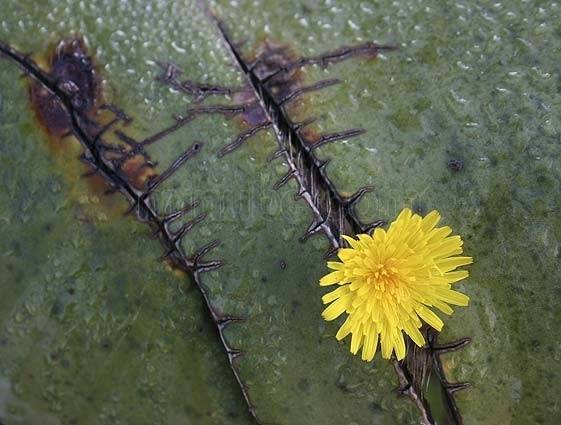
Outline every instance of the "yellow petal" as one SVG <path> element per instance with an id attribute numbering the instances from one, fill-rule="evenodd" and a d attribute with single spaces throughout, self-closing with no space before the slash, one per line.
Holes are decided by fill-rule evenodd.
<path id="1" fill-rule="evenodd" d="M 352 320 L 350 316 L 349 316 L 337 332 L 336 337 L 337 340 L 341 340 L 345 338 L 351 331 L 352 327 Z"/>
<path id="2" fill-rule="evenodd" d="M 345 262 L 350 260 L 356 256 L 357 254 L 355 250 L 353 249 L 347 248 L 343 248 L 339 250 L 337 256 L 338 254 L 338 256 L 340 260 Z"/>
<path id="3" fill-rule="evenodd" d="M 423 218 L 422 222 L 421 227 L 423 231 L 427 232 L 433 229 L 439 221 L 441 217 L 439 213 L 435 210 L 433 210 Z"/>
<path id="4" fill-rule="evenodd" d="M 358 329 L 352 333 L 351 345 L 350 350 L 352 354 L 356 355 L 358 351 L 362 345 L 363 341 L 363 335 L 361 329 L 361 327 L 358 327 Z"/>
<path id="5" fill-rule="evenodd" d="M 412 215 L 412 211 L 408 208 L 404 208 L 400 213 L 397 218 L 395 222 L 398 222 L 408 220 Z"/>
<path id="6" fill-rule="evenodd" d="M 377 348 L 378 342 L 378 333 L 374 327 L 368 329 L 366 333 L 364 345 L 362 351 L 362 360 L 369 361 L 373 360 Z"/>
<path id="7" fill-rule="evenodd" d="M 328 321 L 333 320 L 341 315 L 347 308 L 350 304 L 350 297 L 346 296 L 338 299 L 329 305 L 322 313 L 323 318 Z"/>
<path id="8" fill-rule="evenodd" d="M 456 305 L 461 306 L 467 306 L 469 302 L 469 297 L 462 293 L 449 289 L 444 289 L 436 291 L 437 296 L 443 301 L 447 303 Z"/>
<path id="9" fill-rule="evenodd" d="M 453 270 L 461 266 L 471 264 L 473 261 L 472 257 L 462 256 L 457 256 L 459 257 L 454 257 L 442 259 L 437 261 L 436 265 L 440 270 L 443 273 Z"/>
<path id="10" fill-rule="evenodd" d="M 346 295 L 350 292 L 350 289 L 348 285 L 346 285 L 338 288 L 326 294 L 322 297 L 322 303 L 327 304 L 333 301 Z"/>
<path id="11" fill-rule="evenodd" d="M 405 357 L 406 351 L 405 343 L 404 340 L 403 335 L 401 330 L 396 331 L 398 332 L 394 332 L 393 336 L 395 353 L 396 353 L 397 360 L 401 360 Z"/>
<path id="12" fill-rule="evenodd" d="M 448 236 L 452 231 L 451 227 L 445 226 L 444 227 L 438 228 L 433 229 L 429 234 L 430 236 L 428 240 L 428 242 L 433 243 L 439 240 L 441 240 Z"/>
<path id="13" fill-rule="evenodd" d="M 462 239 L 458 236 L 455 236 L 447 238 L 437 246 L 431 249 L 431 255 L 435 258 L 451 257 L 451 256 L 459 254 L 463 252 L 462 247 Z"/>
<path id="14" fill-rule="evenodd" d="M 437 308 L 444 313 L 448 315 L 450 315 L 453 313 L 453 309 L 447 304 L 444 302 L 438 300 L 434 300 L 432 304 Z"/>
<path id="15" fill-rule="evenodd" d="M 343 270 L 344 268 L 344 264 L 340 262 L 332 261 L 328 261 L 327 264 L 328 268 L 329 268 L 333 270 Z"/>
<path id="16" fill-rule="evenodd" d="M 413 341 L 417 346 L 421 347 L 425 345 L 425 341 L 424 337 L 417 327 L 410 321 L 406 321 L 408 322 L 405 322 L 404 329 L 407 334 Z"/>
<path id="17" fill-rule="evenodd" d="M 373 241 L 376 243 L 380 243 L 384 240 L 386 235 L 386 231 L 383 229 L 379 227 L 374 230 L 373 239 Z"/>
<path id="18" fill-rule="evenodd" d="M 351 237 L 346 235 L 342 235 L 342 238 L 346 241 L 347 241 L 351 248 L 356 249 L 360 248 L 361 246 L 360 242 L 359 241 L 354 239 Z"/>
<path id="19" fill-rule="evenodd" d="M 324 276 L 320 279 L 319 284 L 322 286 L 326 286 L 338 283 L 344 278 L 344 273 L 340 271 L 336 271 L 328 274 Z"/>
<path id="20" fill-rule="evenodd" d="M 455 270 L 457 271 L 453 271 L 445 273 L 444 276 L 447 280 L 450 283 L 454 283 L 464 279 L 468 277 L 470 273 L 466 270 Z"/>
<path id="21" fill-rule="evenodd" d="M 416 311 L 419 316 L 428 324 L 436 330 L 441 331 L 444 324 L 440 318 L 432 311 L 428 307 L 420 306 Z"/>

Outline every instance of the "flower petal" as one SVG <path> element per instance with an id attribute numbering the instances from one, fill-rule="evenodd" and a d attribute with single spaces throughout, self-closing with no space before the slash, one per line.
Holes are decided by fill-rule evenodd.
<path id="1" fill-rule="evenodd" d="M 437 290 L 436 294 L 439 298 L 441 300 L 447 303 L 456 305 L 461 306 L 467 306 L 469 302 L 469 296 L 451 289 L 441 290 Z"/>
<path id="2" fill-rule="evenodd" d="M 417 346 L 421 347 L 425 345 L 425 339 L 421 332 L 419 330 L 411 321 L 407 321 L 404 325 L 404 329 L 407 334 L 413 341 Z"/>
<path id="3" fill-rule="evenodd" d="M 397 360 L 401 360 L 405 357 L 406 351 L 405 343 L 404 340 L 403 335 L 401 330 L 399 330 L 393 334 L 394 348 L 396 354 Z"/>
<path id="4" fill-rule="evenodd" d="M 358 329 L 354 330 L 352 333 L 351 345 L 350 350 L 352 354 L 357 355 L 358 351 L 362 345 L 363 341 L 363 336 L 364 336 L 362 332 L 361 326 L 359 326 Z"/>
<path id="5" fill-rule="evenodd" d="M 345 266 L 344 263 L 333 261 L 328 261 L 327 264 L 328 268 L 329 268 L 333 270 L 344 270 Z"/>
<path id="6" fill-rule="evenodd" d="M 464 279 L 468 277 L 470 273 L 466 270 L 455 270 L 457 271 L 453 271 L 445 273 L 444 276 L 447 280 L 450 283 L 454 283 Z"/>
<path id="7" fill-rule="evenodd" d="M 352 327 L 352 323 L 351 316 L 349 316 L 337 332 L 336 337 L 337 340 L 341 340 L 345 338 L 350 332 L 351 334 Z"/>
<path id="8" fill-rule="evenodd" d="M 433 210 L 424 217 L 422 221 L 421 228 L 422 228 L 424 232 L 428 232 L 434 228 L 439 221 L 441 217 L 439 213 L 435 210 Z"/>
<path id="9" fill-rule="evenodd" d="M 369 361 L 373 360 L 377 348 L 378 342 L 378 333 L 374 327 L 370 327 L 366 332 L 364 344 L 362 351 L 362 360 Z"/>
<path id="10" fill-rule="evenodd" d="M 323 318 L 328 321 L 334 320 L 342 314 L 350 305 L 350 298 L 351 297 L 348 296 L 339 298 L 328 306 L 322 313 Z"/>
<path id="11" fill-rule="evenodd" d="M 351 237 L 346 235 L 342 235 L 342 238 L 354 249 L 358 249 L 362 246 L 361 245 L 359 241 L 354 239 Z"/>
<path id="12" fill-rule="evenodd" d="M 386 332 L 381 332 L 380 339 L 381 341 L 382 357 L 388 360 L 391 356 L 393 349 L 391 338 L 391 334 L 389 334 Z"/>
<path id="13" fill-rule="evenodd" d="M 419 316 L 428 324 L 436 330 L 441 331 L 443 326 L 444 325 L 442 321 L 433 311 L 426 307 L 420 306 L 416 311 Z"/>
<path id="14" fill-rule="evenodd" d="M 344 278 L 344 273 L 341 271 L 334 271 L 322 277 L 319 282 L 321 286 L 326 286 L 338 283 Z"/>
<path id="15" fill-rule="evenodd" d="M 322 296 L 322 302 L 325 304 L 331 303 L 333 301 L 346 295 L 350 292 L 350 289 L 348 285 L 343 286 L 339 287 L 338 288 Z"/>

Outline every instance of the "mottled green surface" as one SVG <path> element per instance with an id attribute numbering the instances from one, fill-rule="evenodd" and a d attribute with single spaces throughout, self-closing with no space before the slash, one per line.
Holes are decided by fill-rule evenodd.
<path id="1" fill-rule="evenodd" d="M 203 203 L 197 212 L 208 211 L 210 215 L 206 222 L 195 229 L 185 241 L 186 253 L 217 237 L 223 240 L 223 247 L 213 255 L 226 260 L 226 267 L 204 277 L 217 309 L 247 317 L 247 323 L 228 327 L 228 337 L 233 345 L 247 353 L 238 363 L 260 420 L 281 424 L 306 423 L 416 423 L 416 413 L 405 400 L 397 400 L 393 391 L 396 381 L 390 366 L 382 361 L 369 365 L 351 357 L 333 337 L 333 331 L 324 332 L 325 325 L 320 317 L 322 291 L 315 282 L 325 269 L 322 256 L 326 245 L 319 240 L 302 245 L 297 240 L 311 218 L 305 206 L 293 202 L 294 186 L 275 193 L 270 187 L 284 172 L 283 164 L 268 164 L 264 159 L 277 145 L 271 134 L 251 140 L 244 150 L 219 161 L 215 153 L 241 130 L 237 125 L 212 116 L 202 118 L 150 148 L 149 153 L 162 169 L 168 165 L 195 140 L 204 141 L 202 153 L 187 164 L 153 196 L 159 211 L 169 211 L 197 198 Z M 94 28 L 89 27 L 101 3 L 82 7 L 72 2 L 70 12 L 60 5 L 52 8 L 55 17 L 36 11 L 32 21 L 42 22 L 50 37 L 39 39 L 28 33 L 5 37 L 24 50 L 39 50 L 75 29 L 86 34 L 89 43 L 96 52 L 102 75 L 106 80 L 106 95 L 136 119 L 125 131 L 138 138 L 147 135 L 172 123 L 172 114 L 181 113 L 188 103 L 185 98 L 152 81 L 160 70 L 150 61 L 171 59 L 186 72 L 185 77 L 210 82 L 239 85 L 241 80 L 216 30 L 199 9 L 192 7 L 154 7 L 154 13 L 161 14 L 160 29 L 151 21 L 136 20 L 138 9 L 130 6 L 111 7 L 112 16 L 104 19 Z M 241 414 L 228 404 L 229 388 L 209 402 L 201 395 L 194 396 L 178 387 L 170 387 L 165 393 L 201 409 L 187 415 L 196 424 L 201 411 L 212 411 L 219 423 L 236 423 Z M 151 269 L 162 269 L 157 262 L 149 262 L 137 252 L 149 252 L 152 260 L 161 254 L 156 242 L 143 250 L 140 243 L 146 243 L 147 233 L 132 234 L 127 227 L 134 225 L 116 214 L 107 220 L 130 240 L 138 239 L 138 251 L 122 253 Z M 195 340 L 193 350 L 219 363 L 221 368 L 201 363 L 200 368 L 217 379 L 232 381 L 223 353 L 207 349 Z M 176 351 L 167 363 L 167 373 L 176 377 L 177 386 L 184 382 L 180 365 L 189 364 L 192 353 Z M 142 281 L 148 272 L 134 263 L 121 272 L 132 282 Z M 188 308 L 178 295 L 173 304 L 161 301 L 163 310 L 182 316 Z M 132 417 L 118 411 L 114 415 L 124 423 L 133 423 L 153 408 L 147 404 Z M 78 172 L 61 161 L 54 166 L 62 167 L 69 181 L 76 181 Z M 77 17 L 77 22 L 65 22 L 60 29 L 55 19 L 69 13 Z M 186 326 L 195 327 L 196 314 L 191 321 L 188 316 L 176 330 L 183 333 Z M 108 249 L 98 241 L 101 252 L 110 249 L 120 253 L 124 248 L 106 241 Z M 59 412 L 54 408 L 53 417 L 58 418 L 76 411 L 62 406 Z M 83 372 L 94 375 L 101 366 L 93 363 Z M 138 380 L 126 376 L 121 382 L 134 388 Z M 200 386 L 203 392 L 212 392 L 216 386 L 202 382 Z M 113 378 L 99 377 L 100 385 L 110 386 Z M 123 409 L 127 407 L 123 396 L 113 403 Z M 212 329 L 204 328 L 206 338 L 217 338 Z M 60 382 L 52 382 L 54 392 L 64 391 Z M 18 356 L 24 347 L 12 346 L 10 352 Z M 161 409 L 166 413 L 173 412 L 171 401 Z M 43 408 L 32 399 L 29 410 Z M 114 364 L 130 362 L 124 354 Z M 237 409 L 245 409 L 239 392 Z M 197 22 L 196 29 L 189 29 L 185 22 Z M 109 390 L 99 389 L 103 397 L 111 397 Z M 132 309 L 128 302 L 122 301 L 121 309 Z M 13 24 L 4 23 L 5 33 L 9 33 Z M 161 326 L 157 316 L 149 327 Z M 26 135 L 29 144 L 35 142 L 34 136 Z M 24 30 L 32 20 L 23 19 Z M 66 344 L 71 347 L 80 343 L 73 340 Z M 77 195 L 88 187 L 72 190 Z M 186 30 L 177 32 L 180 21 Z M 224 415 L 233 415 L 234 419 L 223 420 Z M 177 409 L 185 410 L 178 400 Z M 156 296 L 146 293 L 147 300 Z"/>
<path id="2" fill-rule="evenodd" d="M 3 59 L 0 63 L 0 321 L 0 421 L 4 424 L 242 424 L 251 423 L 225 356 L 199 296 L 184 276 L 176 277 L 157 259 L 162 254 L 158 241 L 150 240 L 148 227 L 122 215 L 126 207 L 119 194 L 108 198 L 79 175 L 86 170 L 78 165 L 77 154 L 68 140 L 63 151 L 51 149 L 29 111 L 25 85 L 16 67 Z M 1 38 L 13 42 L 26 51 L 38 51 L 73 31 L 83 32 L 97 52 L 103 75 L 110 78 L 107 93 L 118 95 L 118 103 L 137 118 L 138 129 L 146 116 L 156 117 L 164 112 L 151 76 L 141 77 L 150 70 L 157 71 L 147 61 L 170 56 L 180 15 L 160 6 L 163 21 L 156 30 L 151 23 L 134 18 L 134 4 L 112 5 L 112 14 L 95 23 L 102 4 L 89 4 L 86 11 L 77 2 L 44 4 L 39 8 L 35 2 L 4 2 L 12 16 L 2 16 Z M 212 71 L 196 62 L 212 63 L 212 54 L 201 40 L 201 56 L 185 58 L 193 72 L 211 76 Z M 212 69 L 226 79 L 230 70 L 215 65 Z M 206 39 L 199 26 L 196 36 Z"/>
<path id="3" fill-rule="evenodd" d="M 322 290 L 316 283 L 324 271 L 323 253 L 327 246 L 320 238 L 302 245 L 298 240 L 312 218 L 305 205 L 292 201 L 297 187 L 290 185 L 277 192 L 271 192 L 271 187 L 284 171 L 282 164 L 272 165 L 264 161 L 265 153 L 272 152 L 275 142 L 269 138 L 255 140 L 245 148 L 221 160 L 220 173 L 211 172 L 211 180 L 223 190 L 219 193 L 211 186 L 196 183 L 193 189 L 204 199 L 218 199 L 206 205 L 211 213 L 205 225 L 196 229 L 185 243 L 187 251 L 195 248 L 194 242 L 215 237 L 218 228 L 224 244 L 214 255 L 225 260 L 225 267 L 203 277 L 216 307 L 225 312 L 246 317 L 246 322 L 228 327 L 227 335 L 233 346 L 245 352 L 238 363 L 259 417 L 265 423 L 288 424 L 345 423 L 368 424 L 417 423 L 416 413 L 406 400 L 398 400 L 395 395 L 396 379 L 392 368 L 387 362 L 379 360 L 370 365 L 350 355 L 348 348 L 334 340 L 335 328 L 328 329 L 320 315 Z M 173 180 L 177 188 L 189 184 L 179 177 Z M 164 200 L 171 194 L 164 190 L 160 195 Z"/>
<path id="4" fill-rule="evenodd" d="M 372 62 L 348 62 L 325 70 L 313 69 L 306 75 L 309 80 L 338 76 L 345 83 L 314 96 L 298 114 L 321 115 L 321 128 L 331 131 L 348 127 L 363 127 L 369 131 L 365 136 L 321 149 L 321 154 L 333 159 L 328 172 L 341 191 L 351 192 L 363 184 L 374 184 L 378 190 L 361 203 L 361 213 L 368 218 L 392 218 L 404 205 L 426 211 L 437 208 L 446 222 L 465 238 L 467 253 L 475 258 L 471 279 L 458 286 L 472 297 L 472 303 L 449 320 L 442 341 L 470 335 L 474 343 L 465 350 L 446 357 L 445 364 L 455 378 L 472 382 L 474 387 L 457 395 L 466 424 L 555 424 L 561 421 L 560 325 L 559 242 L 561 238 L 561 217 L 559 213 L 561 105 L 559 59 L 561 51 L 560 4 L 544 2 L 455 2 L 325 2 L 238 2 L 235 6 L 223 1 L 216 9 L 224 16 L 237 40 L 245 39 L 250 47 L 266 37 L 289 44 L 299 54 L 319 53 L 338 45 L 367 39 L 399 46 L 399 50 Z M 446 167 L 449 159 L 463 159 L 464 170 L 455 174 Z M 335 326 L 328 324 L 326 332 L 333 332 Z"/>
<path id="5" fill-rule="evenodd" d="M 0 221 L 2 228 L 0 244 L 0 416 L 3 424 L 199 424 L 250 423 L 222 349 L 208 320 L 198 293 L 189 288 L 185 277 L 177 278 L 157 260 L 161 250 L 158 242 L 148 238 L 148 228 L 123 215 L 126 206 L 119 196 L 107 197 L 90 183 L 65 169 L 64 162 L 74 160 L 75 154 L 59 150 L 56 158 L 28 110 L 24 84 L 16 68 L 4 61 L 0 63 L 2 104 L 0 113 Z M 73 142 L 66 140 L 69 151 Z"/>
<path id="6" fill-rule="evenodd" d="M 246 322 L 230 326 L 226 332 L 231 344 L 245 353 L 237 362 L 258 417 L 264 423 L 287 424 L 345 423 L 368 424 L 417 423 L 417 414 L 407 400 L 397 400 L 394 390 L 397 383 L 392 367 L 385 361 L 367 364 L 352 356 L 334 339 L 334 330 L 327 331 L 320 315 L 322 290 L 316 283 L 325 270 L 323 255 L 328 245 L 321 238 L 302 245 L 298 240 L 311 221 L 311 214 L 306 206 L 293 200 L 296 189 L 292 184 L 277 192 L 272 189 L 274 183 L 287 171 L 281 162 L 270 163 L 265 160 L 278 146 L 272 134 L 262 134 L 248 142 L 243 148 L 220 160 L 215 153 L 240 132 L 240 127 L 217 116 L 203 118 L 149 149 L 152 159 L 168 164 L 187 145 L 185 140 L 203 140 L 205 144 L 201 155 L 181 169 L 157 191 L 153 199 L 159 209 L 168 212 L 188 201 L 202 200 L 199 210 L 209 212 L 207 220 L 190 232 L 183 244 L 186 253 L 190 253 L 202 244 L 218 237 L 224 244 L 210 256 L 225 260 L 225 267 L 202 277 L 210 292 L 212 302 L 219 311 L 247 318 Z M 163 104 L 172 105 L 185 96 L 163 92 Z M 231 56 L 223 49 L 223 61 L 230 64 Z M 181 56 L 173 55 L 174 62 L 183 67 Z M 207 103 L 225 101 L 210 98 Z M 169 113 L 181 111 L 170 109 Z"/>
<path id="7" fill-rule="evenodd" d="M 293 117 L 319 116 L 318 130 L 334 131 L 352 127 L 368 128 L 366 136 L 322 148 L 320 155 L 332 158 L 328 171 L 342 193 L 350 193 L 366 183 L 378 188 L 360 204 L 364 218 L 392 218 L 405 205 L 424 211 L 436 208 L 466 241 L 466 252 L 475 258 L 471 278 L 460 286 L 474 301 L 447 322 L 442 341 L 469 335 L 475 340 L 469 348 L 446 357 L 445 366 L 453 378 L 472 381 L 473 388 L 457 395 L 466 424 L 558 424 L 561 414 L 557 394 L 561 391 L 558 256 L 561 225 L 558 212 L 560 119 L 559 108 L 560 6 L 556 4 L 480 3 L 342 2 L 221 2 L 212 6 L 247 53 L 266 38 L 288 44 L 296 55 L 316 53 L 342 45 L 371 40 L 400 46 L 376 60 L 356 59 L 324 70 L 312 68 L 303 75 L 306 82 L 338 76 L 344 83 L 313 95 L 290 111 Z M 49 146 L 32 121 L 14 66 L 2 61 L 0 65 L 0 217 L 1 228 L 0 343 L 0 418 L 9 423 L 114 423 L 225 424 L 250 423 L 224 354 L 197 295 L 184 276 L 176 278 L 156 260 L 162 251 L 144 226 L 120 215 L 124 206 L 77 177 L 83 169 Z M 278 424 L 411 424 L 419 422 L 410 402 L 395 398 L 396 378 L 386 361 L 365 363 L 349 354 L 347 344 L 335 342 L 336 324 L 321 321 L 321 289 L 316 282 L 324 272 L 325 241 L 318 237 L 302 245 L 297 240 L 312 218 L 305 204 L 291 199 L 296 190 L 292 183 L 275 193 L 270 187 L 286 171 L 281 161 L 268 163 L 265 159 L 277 144 L 272 134 L 261 134 L 236 153 L 219 160 L 214 153 L 241 130 L 237 123 L 209 115 L 151 147 L 148 153 L 164 168 L 196 140 L 205 142 L 204 148 L 154 195 L 159 211 L 169 211 L 197 198 L 210 216 L 183 242 L 188 253 L 212 239 L 221 238 L 224 245 L 210 255 L 227 261 L 224 267 L 203 277 L 216 308 L 248 319 L 227 329 L 230 343 L 245 352 L 238 365 L 260 419 Z M 243 82 L 215 28 L 195 2 L 50 1 L 39 5 L 32 1 L 3 0 L 11 14 L 0 17 L 0 37 L 26 51 L 39 51 L 72 31 L 85 34 L 99 61 L 108 97 L 136 119 L 126 131 L 139 138 L 165 126 L 190 103 L 188 99 L 152 81 L 159 71 L 154 61 L 171 59 L 185 71 L 185 78 L 227 85 Z M 456 174 L 445 166 L 449 159 L 463 159 L 465 168 Z"/>

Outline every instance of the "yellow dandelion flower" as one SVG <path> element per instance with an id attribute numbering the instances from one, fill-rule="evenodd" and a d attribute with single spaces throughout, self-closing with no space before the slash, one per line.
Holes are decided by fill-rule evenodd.
<path id="1" fill-rule="evenodd" d="M 330 305 L 321 313 L 325 320 L 332 320 L 347 312 L 347 318 L 336 334 L 336 338 L 340 340 L 351 334 L 350 351 L 355 355 L 362 347 L 362 359 L 368 361 L 373 359 L 379 342 L 383 358 L 389 359 L 394 351 L 398 361 L 405 357 L 406 350 L 403 331 L 419 346 L 425 345 L 425 339 L 419 330 L 423 321 L 439 331 L 443 328 L 443 323 L 439 316 L 432 311 L 431 306 L 446 314 L 454 312 L 450 305 L 467 306 L 469 296 L 451 289 L 452 284 L 468 277 L 468 271 L 455 269 L 473 262 L 471 257 L 461 256 L 463 243 L 460 236 L 450 236 L 452 230 L 448 227 L 436 227 L 441 215 L 434 210 L 423 218 L 405 208 L 387 230 L 377 228 L 372 235 L 358 234 L 358 240 L 344 236 L 351 248 L 341 248 L 337 254 L 341 262 L 327 262 L 328 267 L 334 271 L 321 278 L 320 285 L 324 286 L 338 284 L 338 288 L 322 297 L 323 303 Z"/>

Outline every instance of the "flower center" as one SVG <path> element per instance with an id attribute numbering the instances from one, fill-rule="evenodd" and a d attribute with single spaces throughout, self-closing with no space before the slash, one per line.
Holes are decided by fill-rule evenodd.
<path id="1" fill-rule="evenodd" d="M 386 260 L 375 265 L 372 271 L 373 282 L 377 289 L 384 291 L 387 289 L 393 289 L 397 284 L 399 280 L 399 271 L 397 267 L 397 261 L 394 257 Z"/>

